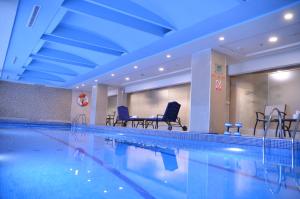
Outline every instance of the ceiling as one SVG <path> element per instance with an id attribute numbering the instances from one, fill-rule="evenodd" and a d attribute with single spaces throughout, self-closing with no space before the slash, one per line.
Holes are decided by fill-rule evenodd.
<path id="1" fill-rule="evenodd" d="M 191 53 L 208 48 L 213 48 L 229 55 L 234 62 L 266 54 L 278 49 L 294 47 L 300 45 L 300 2 L 293 0 L 223 0 L 221 5 L 219 0 L 197 0 L 177 1 L 171 0 L 157 1 L 127 0 L 118 1 L 104 0 L 20 0 L 14 25 L 1 76 L 3 80 L 47 85 L 52 86 L 71 88 L 83 85 L 92 85 L 96 82 L 119 86 L 130 84 L 155 77 L 182 71 L 189 70 Z M 285 11 L 291 11 L 296 14 L 292 21 L 287 22 L 281 18 Z M 277 43 L 271 44 L 267 42 L 270 35 L 276 35 L 279 39 Z M 225 36 L 224 42 L 217 39 L 221 36 Z M 164 71 L 158 71 L 161 67 Z M 171 57 L 166 57 L 167 53 Z"/>

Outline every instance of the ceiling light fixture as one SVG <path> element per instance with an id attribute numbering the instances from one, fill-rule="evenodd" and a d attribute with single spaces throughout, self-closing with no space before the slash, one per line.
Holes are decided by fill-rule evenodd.
<path id="1" fill-rule="evenodd" d="M 93 81 L 98 82 L 98 80 L 96 79 Z"/>
<path id="2" fill-rule="evenodd" d="M 111 76 L 114 77 L 116 75 L 112 73 Z"/>
<path id="3" fill-rule="evenodd" d="M 131 79 L 128 77 L 126 77 L 125 80 L 128 81 Z"/>
<path id="4" fill-rule="evenodd" d="M 274 36 L 270 36 L 272 37 L 269 37 L 269 42 L 274 43 L 278 41 L 278 37 Z"/>
<path id="5" fill-rule="evenodd" d="M 219 39 L 219 41 L 224 41 L 226 39 L 222 36 L 220 36 Z"/>
<path id="6" fill-rule="evenodd" d="M 86 86 L 84 85 L 86 84 L 81 84 L 82 87 Z"/>
<path id="7" fill-rule="evenodd" d="M 293 13 L 289 12 L 285 14 L 284 13 L 284 18 L 285 20 L 289 20 L 293 19 L 294 16 Z"/>
<path id="8" fill-rule="evenodd" d="M 79 89 L 79 86 L 76 86 L 76 89 Z"/>
<path id="9" fill-rule="evenodd" d="M 136 65 L 132 68 L 137 69 L 138 69 L 138 66 Z"/>
<path id="10" fill-rule="evenodd" d="M 171 54 L 167 54 L 166 57 L 167 58 L 171 58 L 173 56 Z"/>
<path id="11" fill-rule="evenodd" d="M 270 77 L 274 80 L 279 81 L 283 81 L 288 80 L 291 76 L 292 75 L 290 71 L 277 71 L 275 72 L 270 74 Z"/>
<path id="12" fill-rule="evenodd" d="M 164 72 L 164 68 L 162 67 L 161 66 L 158 70 L 162 72 L 163 70 Z"/>

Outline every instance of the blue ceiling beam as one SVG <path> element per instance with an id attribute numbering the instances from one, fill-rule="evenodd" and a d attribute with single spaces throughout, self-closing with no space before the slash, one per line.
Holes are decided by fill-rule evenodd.
<path id="1" fill-rule="evenodd" d="M 110 9 L 105 6 L 103 6 L 91 3 L 81 0 L 66 0 L 63 4 L 62 6 L 74 12 L 83 14 L 103 19 L 117 23 L 126 26 L 145 32 L 161 37 L 172 30 L 171 28 L 167 28 L 160 25 L 155 24 L 148 21 L 142 20 L 138 18 L 125 14 L 125 13 Z"/>
<path id="2" fill-rule="evenodd" d="M 117 1 L 107 0 L 91 0 L 97 4 L 107 7 L 113 10 L 116 10 L 127 15 L 141 19 L 161 26 L 167 28 L 174 30 L 175 28 L 167 21 L 158 15 L 154 13 L 135 3 L 128 0 Z"/>
<path id="3" fill-rule="evenodd" d="M 38 84 L 48 85 L 59 86 L 63 83 L 60 82 L 57 82 L 49 80 L 42 79 L 38 78 L 34 78 L 30 77 L 31 78 L 23 77 L 22 77 L 18 79 L 20 80 L 20 81 L 33 83 Z"/>
<path id="4" fill-rule="evenodd" d="M 212 17 L 206 19 L 192 26 L 169 35 L 163 39 L 158 42 L 155 42 L 147 46 L 147 48 L 143 48 L 137 51 L 128 54 L 123 56 L 116 60 L 95 69 L 96 70 L 91 71 L 69 81 L 65 86 L 72 86 L 84 81 L 109 72 L 117 69 L 123 66 L 154 55 L 160 52 L 165 51 L 201 38 L 205 38 L 206 36 L 211 35 L 234 26 L 242 24 L 258 18 L 269 13 L 287 10 L 291 8 L 291 6 L 300 5 L 300 1 L 292 0 L 279 1 L 277 0 L 269 0 L 266 2 L 259 0 L 252 0 L 238 6 L 237 6 L 226 12 L 220 13 Z"/>
<path id="5" fill-rule="evenodd" d="M 123 54 L 123 52 L 121 52 L 105 48 L 90 44 L 85 43 L 78 41 L 73 40 L 68 38 L 56 37 L 58 36 L 44 34 L 41 38 L 42 40 L 50 42 L 58 43 L 67 45 L 81 48 L 98 52 L 119 56 Z"/>
<path id="6" fill-rule="evenodd" d="M 57 65 L 50 63 L 33 60 L 27 67 L 26 65 L 26 70 L 34 71 L 38 72 L 55 73 L 69 76 L 73 76 L 74 77 L 78 75 L 76 72 L 68 68 Z"/>
<path id="7" fill-rule="evenodd" d="M 30 58 L 35 60 L 44 61 L 48 61 L 60 63 L 65 64 L 73 65 L 74 67 L 79 66 L 77 67 L 90 68 L 92 69 L 96 67 L 95 65 L 86 64 L 73 61 L 69 60 L 62 59 L 58 58 L 45 56 L 37 55 L 31 55 Z"/>
<path id="8" fill-rule="evenodd" d="M 97 46 L 101 48 L 102 50 L 102 48 L 115 51 L 116 55 L 120 55 L 124 53 L 127 53 L 127 51 L 119 45 L 103 36 L 98 34 L 93 33 L 89 31 L 84 30 L 84 29 L 68 25 L 62 24 L 61 24 L 50 34 L 52 35 L 60 38 L 64 38 L 69 40 L 76 41 L 80 43 L 87 44 L 93 46 Z"/>
<path id="9" fill-rule="evenodd" d="M 94 67 L 96 66 L 96 63 L 93 62 L 74 54 L 62 51 L 49 48 L 41 48 L 36 55 L 41 56 L 53 58 L 64 60 L 68 61 L 68 60 L 73 62 L 85 64 Z"/>
<path id="10" fill-rule="evenodd" d="M 62 78 L 58 76 L 51 74 L 43 72 L 38 72 L 29 70 L 25 70 L 21 77 L 22 80 L 22 78 L 26 78 L 31 79 L 29 78 L 37 79 L 48 80 L 58 82 L 65 82 L 65 79 Z"/>

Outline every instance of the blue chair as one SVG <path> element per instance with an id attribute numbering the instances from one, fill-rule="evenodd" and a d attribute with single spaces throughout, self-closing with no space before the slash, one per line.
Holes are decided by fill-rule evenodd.
<path id="1" fill-rule="evenodd" d="M 132 127 L 134 127 L 134 122 L 142 122 L 145 120 L 142 118 L 134 118 L 130 117 L 128 109 L 128 107 L 124 106 L 120 106 L 117 108 L 118 114 L 117 118 L 113 126 L 116 126 L 117 124 L 121 124 L 121 126 L 126 127 L 128 122 L 132 122 Z"/>
<path id="2" fill-rule="evenodd" d="M 159 113 L 156 118 L 144 118 L 144 119 L 146 123 L 146 128 L 148 125 L 148 123 L 155 122 L 155 128 L 158 129 L 158 126 L 159 122 L 163 122 L 167 124 L 168 126 L 168 130 L 173 130 L 171 129 L 175 126 L 178 126 L 182 128 L 183 131 L 187 131 L 187 127 L 182 125 L 181 122 L 180 118 L 178 116 L 181 105 L 178 102 L 174 101 L 175 102 L 169 102 L 163 115 L 159 115 Z"/>

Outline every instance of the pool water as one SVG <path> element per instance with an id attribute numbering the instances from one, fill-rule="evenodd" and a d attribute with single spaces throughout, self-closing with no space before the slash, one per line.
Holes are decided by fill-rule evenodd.
<path id="1" fill-rule="evenodd" d="M 209 199 L 253 199 L 257 198 L 267 199 L 271 198 L 300 199 L 300 164 L 299 151 L 283 150 L 263 150 L 259 147 L 244 147 L 236 145 L 228 145 L 204 142 L 199 144 L 199 149 L 192 147 L 175 148 L 174 146 L 162 145 L 154 142 L 150 145 L 143 144 L 143 139 L 134 138 L 135 142 L 127 135 L 113 136 L 109 134 L 84 132 L 76 133 L 61 130 L 21 129 L 0 129 L 0 199 L 7 199 L 21 198 L 26 199 L 56 199 L 98 198 L 129 199 Z"/>

